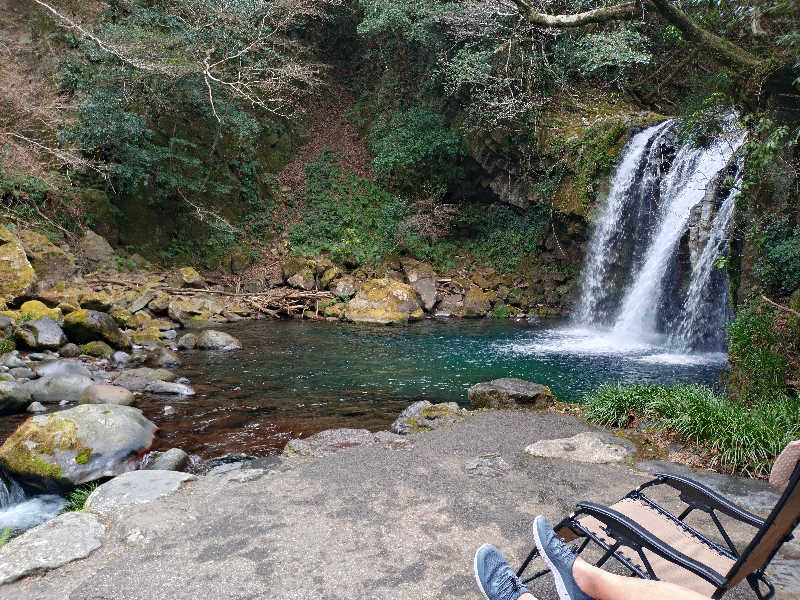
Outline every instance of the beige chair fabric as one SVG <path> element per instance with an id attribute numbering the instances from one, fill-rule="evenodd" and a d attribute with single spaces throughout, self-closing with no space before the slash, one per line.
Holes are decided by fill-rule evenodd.
<path id="1" fill-rule="evenodd" d="M 782 493 L 786 488 L 794 470 L 800 460 L 800 439 L 789 443 L 776 460 L 770 473 L 769 482 L 771 487 Z"/>
<path id="2" fill-rule="evenodd" d="M 719 553 L 709 546 L 643 501 L 630 498 L 626 498 L 610 507 L 631 519 L 670 546 L 689 557 L 713 569 L 722 576 L 726 575 L 734 564 L 733 560 Z M 658 579 L 683 586 L 709 597 L 715 592 L 716 586 L 649 551 L 643 550 Z M 581 525 L 611 546 L 614 542 L 606 533 L 601 522 L 592 517 L 587 516 L 578 518 Z M 643 564 L 637 553 L 629 548 L 622 548 L 619 553 L 646 572 Z"/>

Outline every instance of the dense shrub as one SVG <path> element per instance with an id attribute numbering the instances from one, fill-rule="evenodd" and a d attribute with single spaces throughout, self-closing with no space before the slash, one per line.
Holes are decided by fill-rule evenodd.
<path id="1" fill-rule="evenodd" d="M 334 154 L 326 149 L 306 169 L 305 209 L 302 222 L 292 227 L 289 232 L 289 242 L 295 251 L 316 255 L 329 252 L 334 260 L 354 266 L 363 265 L 374 265 L 397 250 L 397 230 L 408 209 L 407 203 L 372 181 L 350 174 L 342 173 L 336 163 Z"/>
<path id="2" fill-rule="evenodd" d="M 709 451 L 712 463 L 724 469 L 762 477 L 769 471 L 775 458 L 789 441 L 800 438 L 800 423 L 798 419 L 800 400 L 780 394 L 756 405 L 747 405 L 718 394 L 706 386 L 683 384 L 675 386 L 652 385 L 606 384 L 586 397 L 587 417 L 594 423 L 621 428 L 637 417 L 652 421 L 655 428 L 673 433 L 703 450 Z"/>
<path id="3" fill-rule="evenodd" d="M 775 329 L 775 312 L 754 299 L 739 310 L 729 326 L 729 365 L 730 369 L 729 386 L 739 398 L 756 402 L 769 400 L 773 397 L 784 392 L 787 361 L 785 357 L 775 349 L 780 338 Z"/>

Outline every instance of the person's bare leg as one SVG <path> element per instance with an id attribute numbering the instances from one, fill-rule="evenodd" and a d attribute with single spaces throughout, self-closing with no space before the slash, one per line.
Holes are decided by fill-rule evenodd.
<path id="1" fill-rule="evenodd" d="M 579 558 L 574 563 L 572 572 L 575 582 L 583 592 L 596 600 L 641 600 L 645 598 L 649 600 L 710 600 L 706 596 L 671 583 L 621 576 L 600 569 Z"/>

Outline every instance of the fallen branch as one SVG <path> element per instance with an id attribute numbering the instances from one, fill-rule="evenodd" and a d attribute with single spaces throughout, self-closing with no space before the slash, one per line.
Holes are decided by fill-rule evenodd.
<path id="1" fill-rule="evenodd" d="M 789 307 L 785 306 L 773 301 L 766 297 L 767 296 L 762 295 L 761 298 L 766 302 L 772 306 L 779 309 L 790 313 L 796 316 L 800 317 L 800 312 Z"/>

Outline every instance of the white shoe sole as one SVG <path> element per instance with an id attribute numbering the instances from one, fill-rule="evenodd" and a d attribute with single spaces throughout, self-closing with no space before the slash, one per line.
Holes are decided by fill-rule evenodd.
<path id="1" fill-rule="evenodd" d="M 477 561 L 478 555 L 483 548 L 490 545 L 488 544 L 484 544 L 476 551 L 473 562 L 474 578 L 475 576 L 476 583 L 479 589 L 486 600 L 491 600 L 486 593 L 483 587 L 480 579 L 478 573 L 478 568 Z"/>
<path id="2" fill-rule="evenodd" d="M 558 569 L 557 570 L 544 550 L 543 544 L 539 536 L 538 529 L 535 520 L 532 527 L 533 536 L 540 555 L 545 561 L 553 576 L 560 600 L 572 600 L 566 589 L 565 584 Z"/>

